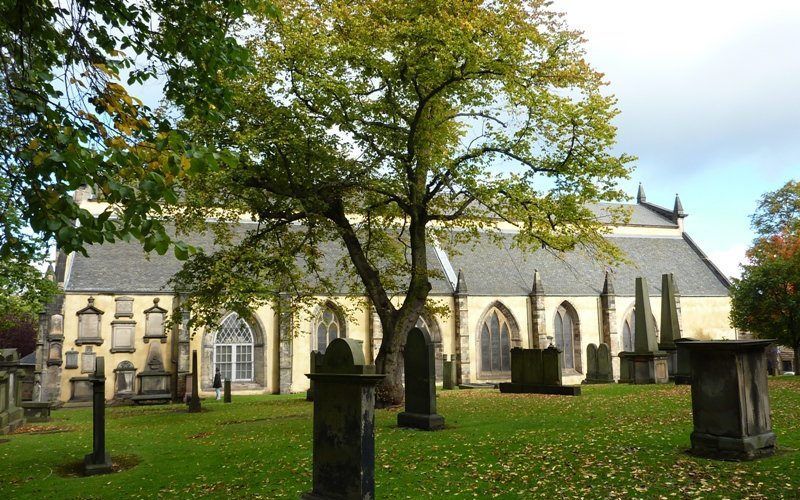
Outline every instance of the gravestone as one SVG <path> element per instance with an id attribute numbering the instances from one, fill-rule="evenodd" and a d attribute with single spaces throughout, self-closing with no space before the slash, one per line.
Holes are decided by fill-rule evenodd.
<path id="1" fill-rule="evenodd" d="M 598 369 L 597 358 L 597 346 L 591 342 L 587 347 L 587 351 L 586 356 L 587 360 L 586 369 L 586 379 L 581 383 L 587 383 L 585 384 L 593 383 L 597 376 Z"/>
<path id="2" fill-rule="evenodd" d="M 580 386 L 563 386 L 562 379 L 561 351 L 552 345 L 545 349 L 531 349 L 515 348 L 511 349 L 511 371 L 512 379 L 510 383 L 499 383 L 500 393 L 530 393 L 578 396 L 581 392 Z"/>
<path id="3" fill-rule="evenodd" d="M 586 378 L 582 383 L 591 384 L 613 383 L 612 361 L 608 344 L 602 343 L 598 347 L 591 343 L 587 348 L 587 373 Z"/>
<path id="4" fill-rule="evenodd" d="M 398 414 L 397 420 L 398 426 L 414 428 L 425 430 L 439 430 L 444 428 L 444 417 L 436 413 L 435 360 L 434 346 L 427 332 L 418 328 L 413 328 L 408 332 L 404 355 L 405 391 L 405 411 Z"/>
<path id="5" fill-rule="evenodd" d="M 451 355 L 450 360 L 447 360 L 447 355 L 444 355 L 443 360 L 443 390 L 450 390 L 454 389 L 457 376 L 455 355 Z"/>
<path id="6" fill-rule="evenodd" d="M 188 403 L 188 412 L 192 413 L 201 412 L 201 404 L 199 396 L 199 378 L 197 356 L 197 351 L 193 349 L 192 354 L 192 393 Z"/>
<path id="7" fill-rule="evenodd" d="M 750 460 L 772 455 L 775 451 L 776 437 L 772 431 L 768 390 L 766 349 L 773 340 L 735 340 L 731 341 L 697 341 L 684 343 L 690 352 L 692 407 L 694 429 L 691 435 L 691 453 L 704 457 L 727 460 Z"/>
<path id="8" fill-rule="evenodd" d="M 324 355 L 321 351 L 313 350 L 310 354 L 310 373 L 316 373 L 318 368 L 323 362 Z M 309 388 L 306 392 L 306 401 L 313 401 L 313 397 L 314 383 L 311 379 L 309 383 Z"/>
<path id="9" fill-rule="evenodd" d="M 614 383 L 613 372 L 613 368 L 611 352 L 609 346 L 602 342 L 598 347 L 597 351 L 598 373 L 598 379 L 606 383 Z"/>
<path id="10" fill-rule="evenodd" d="M 361 344 L 353 339 L 337 338 L 328 345 L 322 364 L 318 366 L 318 371 L 306 375 L 314 384 L 313 441 L 313 490 L 300 498 L 308 499 L 374 499 L 374 420 L 375 386 L 385 375 L 375 374 L 375 365 L 366 365 Z"/>
<path id="11" fill-rule="evenodd" d="M 667 353 L 658 350 L 654 321 L 651 309 L 648 284 L 645 278 L 639 277 L 636 281 L 635 314 L 635 335 L 633 352 L 620 352 L 620 383 L 644 384 L 667 383 L 669 379 Z"/>
<path id="12" fill-rule="evenodd" d="M 224 382 L 224 392 L 223 399 L 224 403 L 230 403 L 232 402 L 231 393 L 231 382 L 228 378 Z"/>
<path id="13" fill-rule="evenodd" d="M 109 473 L 112 471 L 112 463 L 110 457 L 105 447 L 105 374 L 104 357 L 100 356 L 95 358 L 96 367 L 94 372 L 90 377 L 93 390 L 93 452 L 85 456 L 84 463 L 84 470 L 86 475 L 93 475 Z"/>
<path id="14" fill-rule="evenodd" d="M 19 369 L 19 357 L 16 349 L 0 349 L 0 434 L 4 434 L 12 431 L 21 426 L 25 423 L 24 411 L 21 405 L 21 379 Z"/>

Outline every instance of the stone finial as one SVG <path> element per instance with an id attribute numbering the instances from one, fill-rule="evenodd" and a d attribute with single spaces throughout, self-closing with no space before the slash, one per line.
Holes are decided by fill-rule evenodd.
<path id="1" fill-rule="evenodd" d="M 646 201 L 646 197 L 642 183 L 639 183 L 638 191 L 637 196 L 637 203 L 647 202 Z"/>
<path id="2" fill-rule="evenodd" d="M 686 216 L 687 215 L 685 212 L 681 202 L 678 194 L 676 193 L 675 201 L 673 211 L 673 213 L 676 218 L 682 218 Z"/>
<path id="3" fill-rule="evenodd" d="M 90 296 L 88 299 L 88 306 L 93 308 L 95 300 L 93 296 Z"/>
<path id="4" fill-rule="evenodd" d="M 543 295 L 544 291 L 540 273 L 537 268 L 534 271 L 533 285 L 532 283 L 531 295 Z"/>
<path id="5" fill-rule="evenodd" d="M 462 268 L 459 268 L 456 287 L 455 292 L 458 294 L 466 294 L 468 291 Z"/>
<path id="6" fill-rule="evenodd" d="M 614 295 L 615 293 L 611 272 L 607 270 L 605 274 L 604 284 L 602 291 L 602 295 Z"/>
<path id="7" fill-rule="evenodd" d="M 658 350 L 656 337 L 654 320 L 651 308 L 648 285 L 647 280 L 643 277 L 636 278 L 635 312 L 635 353 L 654 352 Z"/>

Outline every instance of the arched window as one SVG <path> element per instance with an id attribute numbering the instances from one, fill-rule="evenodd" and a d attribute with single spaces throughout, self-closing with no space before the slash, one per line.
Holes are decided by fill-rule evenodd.
<path id="1" fill-rule="evenodd" d="M 223 380 L 240 381 L 253 381 L 253 360 L 254 338 L 253 333 L 249 325 L 237 313 L 230 313 L 222 322 L 215 336 L 214 349 L 214 366 L 219 369 Z"/>
<path id="2" fill-rule="evenodd" d="M 628 313 L 623 323 L 622 333 L 623 347 L 623 351 L 631 352 L 635 351 L 635 338 L 636 334 L 635 321 L 635 307 L 632 307 Z M 652 316 L 653 322 L 655 327 L 656 339 L 660 341 L 660 332 L 654 315 Z"/>
<path id="3" fill-rule="evenodd" d="M 634 335 L 635 327 L 633 323 L 630 319 L 626 319 L 623 325 L 622 333 L 623 341 L 623 351 L 631 352 L 635 350 L 634 343 Z"/>
<path id="4" fill-rule="evenodd" d="M 563 304 L 557 308 L 555 319 L 555 334 L 554 338 L 556 347 L 563 351 L 563 369 L 576 369 L 575 356 L 575 338 L 577 318 L 575 318 L 573 312 L 569 310 Z"/>
<path id="5" fill-rule="evenodd" d="M 324 353 L 328 345 L 335 339 L 344 336 L 344 332 L 342 326 L 339 316 L 330 305 L 326 305 L 317 315 L 314 325 L 314 338 L 316 350 Z"/>
<path id="6" fill-rule="evenodd" d="M 480 342 L 481 360 L 480 371 L 483 376 L 499 376 L 508 375 L 510 371 L 511 329 L 508 319 L 498 307 L 493 307 L 488 311 L 480 328 Z"/>

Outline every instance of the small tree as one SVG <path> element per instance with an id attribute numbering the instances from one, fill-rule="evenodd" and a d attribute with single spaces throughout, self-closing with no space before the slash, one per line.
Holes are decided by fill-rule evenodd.
<path id="1" fill-rule="evenodd" d="M 20 316 L 13 316 L 9 315 L 0 317 L 0 349 L 11 348 L 17 349 L 20 357 L 25 356 L 33 352 L 36 346 L 36 333 L 37 329 L 32 317 L 26 315 Z"/>
<path id="2" fill-rule="evenodd" d="M 561 14 L 551 11 L 547 1 L 320 0 L 307 2 L 277 1 L 283 20 L 266 21 L 253 29 L 248 44 L 257 68 L 253 75 L 229 81 L 234 98 L 221 123 L 192 122 L 192 129 L 211 146 L 238 152 L 238 162 L 185 184 L 185 204 L 174 212 L 180 228 L 195 230 L 213 216 L 221 249 L 214 256 L 196 255 L 176 280 L 179 288 L 192 293 L 195 326 L 214 322 L 221 304 L 238 310 L 274 299 L 281 291 L 303 297 L 332 292 L 336 278 L 328 274 L 331 241 L 341 245 L 346 257 L 337 264 L 342 276 L 352 277 L 350 293 L 367 296 L 379 316 L 384 336 L 376 361 L 378 371 L 387 374 L 377 396 L 386 403 L 403 400 L 398 357 L 402 335 L 415 324 L 431 290 L 428 248 L 433 237 L 443 245 L 474 240 L 482 231 L 499 237 L 496 221 L 510 221 L 520 228 L 514 243 L 527 250 L 545 247 L 562 251 L 582 246 L 606 258 L 615 252 L 603 237 L 603 227 L 586 204 L 624 198 L 615 181 L 628 175 L 628 157 L 609 154 L 617 133 L 611 122 L 616 113 L 614 98 L 602 94 L 603 78 L 585 62 L 581 34 L 568 28 Z M 218 221 L 236 222 L 241 213 L 251 214 L 260 225 L 243 238 L 234 238 Z"/>
<path id="3" fill-rule="evenodd" d="M 731 289 L 732 304 L 731 321 L 735 327 L 749 331 L 761 338 L 775 338 L 779 344 L 790 346 L 794 349 L 794 365 L 798 375 L 800 364 L 800 183 L 791 180 L 779 190 L 764 194 L 752 219 L 752 226 L 759 235 L 748 252 L 749 264 L 744 265 L 742 277 L 734 280 Z"/>

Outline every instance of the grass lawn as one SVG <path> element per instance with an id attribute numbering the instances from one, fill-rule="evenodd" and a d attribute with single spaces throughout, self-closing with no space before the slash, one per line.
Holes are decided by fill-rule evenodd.
<path id="1" fill-rule="evenodd" d="M 744 463 L 710 461 L 685 455 L 692 426 L 688 386 L 587 386 L 582 397 L 503 395 L 491 390 L 439 391 L 439 412 L 445 416 L 447 429 L 434 433 L 395 428 L 397 410 L 376 411 L 376 493 L 379 498 L 459 497 L 710 498 L 800 498 L 800 406 L 800 376 L 770 380 L 773 426 L 781 450 L 775 457 Z M 205 400 L 203 414 L 187 414 L 182 406 L 120 407 L 107 409 L 107 450 L 126 469 L 104 476 L 76 477 L 77 465 L 91 449 L 91 409 L 56 410 L 52 423 L 25 426 L 22 431 L 61 430 L 56 433 L 16 433 L 0 444 L 0 498 L 78 498 L 231 497 L 294 498 L 311 488 L 311 404 L 296 396 L 237 396 L 231 404 Z"/>

